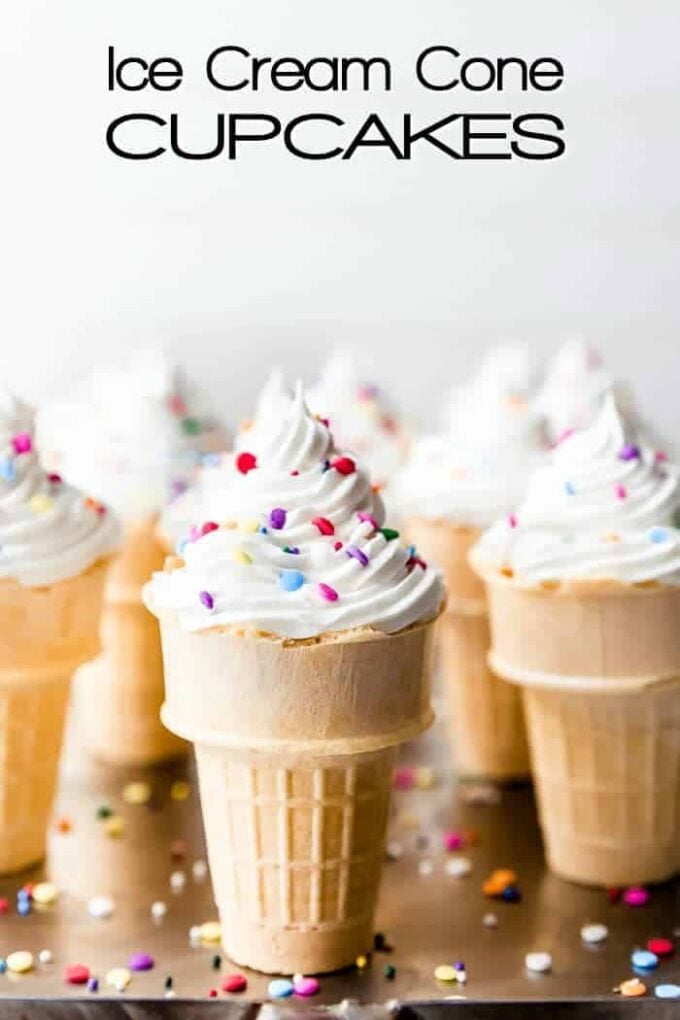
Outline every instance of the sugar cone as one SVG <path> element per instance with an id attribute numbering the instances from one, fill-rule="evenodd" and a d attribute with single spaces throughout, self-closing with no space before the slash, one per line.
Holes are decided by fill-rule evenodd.
<path id="1" fill-rule="evenodd" d="M 408 518 L 405 523 L 406 533 L 424 557 L 437 564 L 444 572 L 448 594 L 447 609 L 438 622 L 436 631 L 438 659 L 447 707 L 447 719 L 456 770 L 464 777 L 483 777 L 502 781 L 528 777 L 530 771 L 529 756 L 520 696 L 517 691 L 490 670 L 487 659 L 490 645 L 490 636 L 483 582 L 468 564 L 469 551 L 479 535 L 479 530 L 440 519 Z"/>
<path id="2" fill-rule="evenodd" d="M 179 754 L 186 750 L 186 744 L 164 727 L 160 719 L 160 710 L 163 700 L 163 674 L 158 623 L 141 602 L 141 588 L 155 570 L 162 569 L 165 553 L 154 536 L 155 520 L 148 520 L 126 529 L 123 551 L 115 560 L 108 581 L 102 618 L 102 656 L 80 669 L 74 683 L 74 699 L 79 733 L 84 746 L 96 757 L 112 764 L 129 765 L 150 764 Z"/>
<path id="3" fill-rule="evenodd" d="M 195 743 L 206 838 L 225 951 L 238 963 L 271 973 L 324 972 L 347 966 L 370 949 L 389 801 L 391 769 L 396 744 L 416 735 L 431 722 L 427 657 L 429 625 L 417 625 L 390 637 L 365 628 L 308 641 L 285 641 L 226 629 L 189 633 L 166 618 L 161 625 L 166 678 L 166 701 L 163 712 L 166 724 Z"/>
<path id="4" fill-rule="evenodd" d="M 49 817 L 56 786 L 71 676 L 78 665 L 99 652 L 99 618 L 107 564 L 100 562 L 79 577 L 42 588 L 24 588 L 11 580 L 0 583 L 0 799 L 0 873 L 19 871 L 44 857 Z"/>
<path id="5" fill-rule="evenodd" d="M 665 880 L 680 869 L 680 589 L 657 586 L 627 586 L 610 582 L 581 582 L 531 589 L 521 588 L 512 579 L 478 565 L 488 584 L 493 644 L 491 659 L 495 669 L 522 686 L 540 816 L 549 864 L 558 875 L 589 885 L 627 885 Z"/>

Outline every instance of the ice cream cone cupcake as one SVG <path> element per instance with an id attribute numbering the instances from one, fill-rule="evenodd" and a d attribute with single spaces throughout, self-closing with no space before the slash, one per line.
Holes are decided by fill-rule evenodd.
<path id="1" fill-rule="evenodd" d="M 225 515 L 204 524 L 183 548 L 184 560 L 171 559 L 145 588 L 146 603 L 161 621 L 166 689 L 163 717 L 167 726 L 195 744 L 210 865 L 226 952 L 239 964 L 272 973 L 323 972 L 346 966 L 370 949 L 395 747 L 419 733 L 431 720 L 426 662 L 429 630 L 444 598 L 441 576 L 400 546 L 397 533 L 383 525 L 383 504 L 354 458 L 336 452 L 329 428 L 308 412 L 299 386 L 287 414 L 231 457 L 232 482 L 225 503 Z"/>
<path id="2" fill-rule="evenodd" d="M 517 512 L 490 528 L 472 552 L 472 562 L 487 584 L 492 630 L 491 666 L 523 691 L 541 819 L 549 864 L 561 876 L 588 884 L 625 885 L 663 880 L 680 869 L 680 531 L 676 528 L 680 504 L 680 473 L 662 457 L 633 437 L 609 395 L 596 422 L 589 429 L 569 436 L 555 449 L 548 464 L 537 471 Z"/>
<path id="3" fill-rule="evenodd" d="M 370 473 L 374 483 L 384 489 L 405 461 L 408 451 L 408 437 L 402 423 L 378 386 L 362 379 L 355 359 L 349 351 L 338 350 L 329 359 L 316 382 L 308 391 L 307 400 L 311 410 L 328 420 L 338 447 L 360 458 Z"/>
<path id="4" fill-rule="evenodd" d="M 455 764 L 459 773 L 466 777 L 480 776 L 501 781 L 526 777 L 530 769 L 519 695 L 489 669 L 487 658 L 490 640 L 484 586 L 468 563 L 468 553 L 483 529 L 502 512 L 510 511 L 523 492 L 529 473 L 544 452 L 543 434 L 530 405 L 531 372 L 525 348 L 509 346 L 492 350 L 468 385 L 454 391 L 446 432 L 417 441 L 407 464 L 393 484 L 394 501 L 403 514 L 405 533 L 427 559 L 443 568 L 448 592 L 447 609 L 437 624 L 437 644 Z"/>
<path id="5" fill-rule="evenodd" d="M 120 539 L 118 524 L 105 507 L 63 482 L 57 474 L 46 474 L 36 457 L 30 419 L 23 405 L 0 393 L 0 749 L 0 873 L 14 872 L 40 860 L 44 856 L 49 816 L 56 785 L 65 714 L 73 670 L 98 653 L 100 612 L 107 564 Z"/>
<path id="6" fill-rule="evenodd" d="M 47 405 L 38 415 L 38 440 L 46 462 L 69 479 L 115 507 L 125 527 L 124 547 L 110 574 L 102 623 L 103 655 L 78 673 L 74 687 L 75 716 L 82 742 L 95 757 L 117 764 L 147 764 L 180 753 L 186 746 L 163 727 L 159 715 L 163 695 L 161 651 L 157 623 L 143 607 L 140 592 L 151 572 L 161 567 L 166 555 L 155 534 L 159 511 L 173 498 L 188 488 L 201 458 L 201 450 L 216 443 L 219 432 L 191 411 L 176 373 L 159 353 L 141 352 L 126 369 L 100 370 L 70 401 Z"/>

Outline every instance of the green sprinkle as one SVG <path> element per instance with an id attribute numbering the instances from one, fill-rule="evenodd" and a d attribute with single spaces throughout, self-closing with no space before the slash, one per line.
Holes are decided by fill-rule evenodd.
<path id="1" fill-rule="evenodd" d="M 383 972 L 386 979 L 391 980 L 395 978 L 396 972 L 396 968 L 391 964 L 386 964 L 383 969 Z"/>
<path id="2" fill-rule="evenodd" d="M 396 540 L 399 536 L 399 531 L 394 529 L 385 527 L 378 530 L 381 532 L 387 541 Z"/>
<path id="3" fill-rule="evenodd" d="M 97 820 L 104 820 L 110 818 L 113 814 L 113 810 L 107 805 L 105 804 L 98 807 L 96 812 L 96 816 Z"/>
<path id="4" fill-rule="evenodd" d="M 188 417 L 183 419 L 182 420 L 181 425 L 185 434 L 192 436 L 198 436 L 201 432 L 201 423 L 196 417 Z"/>

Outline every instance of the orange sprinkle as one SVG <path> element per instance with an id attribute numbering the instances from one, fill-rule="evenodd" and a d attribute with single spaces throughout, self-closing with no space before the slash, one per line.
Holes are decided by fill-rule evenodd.
<path id="1" fill-rule="evenodd" d="M 637 978 L 633 978 L 622 982 L 615 991 L 618 991 L 623 997 L 640 997 L 646 994 L 647 989 L 644 983 Z"/>

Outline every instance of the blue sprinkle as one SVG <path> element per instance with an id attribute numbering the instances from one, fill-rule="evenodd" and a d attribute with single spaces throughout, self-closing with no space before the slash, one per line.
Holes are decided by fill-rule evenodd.
<path id="1" fill-rule="evenodd" d="M 29 900 L 20 900 L 17 904 L 17 913 L 21 916 L 27 916 L 31 911 L 31 906 Z"/>
<path id="2" fill-rule="evenodd" d="M 0 958 L 0 974 L 2 974 L 6 972 L 7 966 L 4 958 Z"/>
<path id="3" fill-rule="evenodd" d="M 24 900 L 29 901 L 31 897 L 27 889 L 21 887 L 17 892 L 17 900 Z"/>
<path id="4" fill-rule="evenodd" d="M 637 949 L 631 954 L 631 962 L 634 968 L 638 968 L 644 970 L 653 970 L 658 966 L 659 960 L 658 956 L 654 953 L 648 950 Z"/>
<path id="5" fill-rule="evenodd" d="M 680 985 L 674 984 L 663 984 L 655 986 L 654 990 L 655 997 L 666 999 L 680 998 Z"/>
<path id="6" fill-rule="evenodd" d="M 407 554 L 410 559 L 416 555 L 416 546 L 414 545 L 409 545 L 407 549 Z"/>
<path id="7" fill-rule="evenodd" d="M 281 586 L 284 590 L 290 592 L 298 590 L 304 583 L 304 576 L 302 572 L 295 570 L 285 569 L 280 572 L 279 578 Z"/>
<path id="8" fill-rule="evenodd" d="M 211 453 L 207 453 L 203 455 L 202 460 L 203 465 L 208 466 L 219 466 L 221 462 L 221 456 L 217 453 L 213 452 Z"/>
<path id="9" fill-rule="evenodd" d="M 259 529 L 259 533 L 261 534 L 265 534 L 265 536 L 268 532 L 268 530 L 265 526 L 261 526 Z"/>
<path id="10" fill-rule="evenodd" d="M 568 495 L 574 495 L 575 491 L 574 487 L 572 483 L 568 481 L 568 482 L 565 483 L 565 490 Z"/>
<path id="11" fill-rule="evenodd" d="M 653 543 L 661 543 L 665 541 L 669 538 L 669 533 L 667 529 L 660 527 L 655 527 L 650 530 L 649 537 Z"/>
<path id="12" fill-rule="evenodd" d="M 179 556 L 183 556 L 185 550 L 190 541 L 186 538 L 182 538 L 182 539 L 178 541 L 176 548 L 177 553 Z"/>
<path id="13" fill-rule="evenodd" d="M 0 461 L 0 477 L 1 477 L 8 481 L 14 480 L 16 474 L 13 461 L 10 458 L 6 458 Z"/>
<path id="14" fill-rule="evenodd" d="M 293 984 L 290 980 L 281 978 L 279 979 L 275 979 L 270 982 L 268 988 L 268 994 L 270 998 L 280 999 L 281 998 L 287 998 L 293 994 L 294 988 Z"/>
<path id="15" fill-rule="evenodd" d="M 522 897 L 520 889 L 512 885 L 506 887 L 501 894 L 501 899 L 506 902 L 520 902 Z"/>

